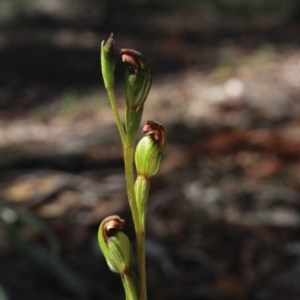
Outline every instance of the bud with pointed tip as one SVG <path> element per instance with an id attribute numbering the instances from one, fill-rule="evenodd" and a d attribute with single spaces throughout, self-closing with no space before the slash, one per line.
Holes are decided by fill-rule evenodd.
<path id="1" fill-rule="evenodd" d="M 104 83 L 106 89 L 109 88 L 113 87 L 114 83 L 114 73 L 116 65 L 116 60 L 114 52 L 114 42 L 113 35 L 112 33 L 107 41 L 107 42 L 102 41 L 101 46 L 101 66 Z"/>
<path id="2" fill-rule="evenodd" d="M 122 231 L 125 221 L 117 216 L 111 216 L 104 219 L 101 223 L 98 232 L 98 239 L 99 245 L 109 267 L 112 272 L 118 273 L 122 275 L 130 274 L 132 267 L 132 255 L 133 257 L 132 247 L 131 243 L 126 235 Z"/>

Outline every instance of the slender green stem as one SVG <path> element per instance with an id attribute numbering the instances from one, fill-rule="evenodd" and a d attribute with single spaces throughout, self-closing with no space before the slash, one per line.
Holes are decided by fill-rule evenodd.
<path id="1" fill-rule="evenodd" d="M 147 293 L 146 274 L 146 270 L 145 251 L 145 230 L 141 230 L 138 232 L 136 232 L 137 241 L 138 257 L 138 272 L 140 280 L 140 300 L 147 300 Z"/>
<path id="2" fill-rule="evenodd" d="M 138 232 L 141 227 L 141 223 L 139 217 L 135 194 L 134 183 L 133 159 L 133 157 L 134 145 L 128 144 L 130 143 L 125 142 L 124 151 L 125 176 L 126 181 L 127 191 L 129 203 L 132 213 L 132 215 L 134 223 L 135 231 Z"/>
<path id="3" fill-rule="evenodd" d="M 145 232 L 144 227 L 142 221 L 139 216 L 136 200 L 135 194 L 134 183 L 133 160 L 133 152 L 134 148 L 132 144 L 127 144 L 124 148 L 125 175 L 126 177 L 127 190 L 129 202 L 131 208 L 135 229 L 137 241 L 138 266 L 138 271 L 140 286 L 140 296 L 139 300 L 147 300 L 146 281 L 145 253 Z"/>
<path id="4" fill-rule="evenodd" d="M 118 128 L 122 143 L 124 151 L 125 176 L 127 189 L 128 199 L 133 219 L 137 241 L 138 265 L 138 271 L 140 286 L 140 295 L 139 300 L 147 300 L 146 279 L 145 254 L 145 232 L 143 223 L 139 216 L 136 200 L 135 193 L 134 184 L 133 158 L 134 150 L 134 142 L 129 142 L 123 125 L 119 115 L 116 99 L 113 87 L 106 87 L 107 91 L 111 104 L 115 120 Z"/>
<path id="5" fill-rule="evenodd" d="M 113 86 L 109 87 L 106 87 L 108 95 L 111 105 L 118 129 L 121 139 L 124 148 L 126 141 L 126 134 L 118 111 L 117 103 Z"/>

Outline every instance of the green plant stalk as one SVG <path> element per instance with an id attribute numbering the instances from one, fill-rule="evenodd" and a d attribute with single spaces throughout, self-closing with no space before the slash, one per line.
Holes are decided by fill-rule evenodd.
<path id="1" fill-rule="evenodd" d="M 118 110 L 117 103 L 113 86 L 106 86 L 107 93 L 110 101 L 113 112 L 113 113 L 117 126 L 119 132 L 123 147 L 125 147 L 126 141 L 126 134 L 124 128 L 124 127 L 120 118 Z"/>
<path id="2" fill-rule="evenodd" d="M 140 294 L 140 300 L 147 300 L 147 293 L 146 274 L 146 270 L 145 251 L 145 231 L 146 230 L 142 229 L 137 232 L 136 232 L 138 255 L 138 271 L 140 282 L 139 280 Z"/>
<path id="3" fill-rule="evenodd" d="M 125 174 L 128 198 L 129 205 L 131 210 L 134 224 L 137 242 L 138 264 L 139 284 L 140 282 L 139 297 L 137 300 L 147 300 L 146 281 L 145 256 L 145 232 L 144 223 L 138 211 L 138 204 L 136 201 L 134 177 L 133 164 L 133 156 L 134 152 L 136 135 L 142 115 L 143 110 L 143 106 L 137 111 L 135 111 L 134 117 L 130 124 L 128 122 L 128 117 L 130 116 L 131 112 L 126 111 L 126 116 L 125 129 L 120 118 L 114 90 L 114 79 L 115 61 L 112 50 L 114 43 L 112 34 L 108 41 L 101 44 L 101 66 L 104 82 L 108 95 L 121 139 L 124 153 Z M 130 292 L 124 283 L 126 283 L 126 277 L 122 278 L 124 286 L 127 300 L 135 300 L 129 294 Z M 149 85 L 147 95 L 150 87 Z"/>
<path id="4" fill-rule="evenodd" d="M 134 223 L 136 233 L 140 227 L 141 227 L 138 212 L 137 206 L 135 198 L 134 183 L 133 161 L 134 147 L 134 143 L 130 143 L 127 137 L 121 120 L 119 114 L 118 109 L 116 103 L 116 99 L 113 87 L 107 87 L 108 98 L 109 97 L 113 112 L 122 142 L 124 153 L 125 175 L 127 189 L 128 199 L 131 210 Z"/>
<path id="5" fill-rule="evenodd" d="M 113 87 L 106 86 L 106 88 L 113 112 L 119 132 L 121 139 L 124 151 L 125 176 L 126 182 L 129 205 L 131 210 L 134 224 L 137 242 L 138 264 L 138 274 L 140 285 L 140 295 L 139 300 L 147 300 L 146 270 L 145 263 L 145 230 L 143 225 L 139 217 L 135 194 L 134 185 L 133 157 L 134 151 L 134 142 L 129 142 L 119 115 L 118 109 L 116 103 L 116 99 Z"/>
<path id="6" fill-rule="evenodd" d="M 134 185 L 133 159 L 134 149 L 134 145 L 129 143 L 125 145 L 124 150 L 125 173 L 127 189 L 129 202 L 132 212 L 133 219 L 134 223 L 137 242 L 138 266 L 138 274 L 140 286 L 140 296 L 139 300 L 147 300 L 146 270 L 145 261 L 145 229 L 142 220 L 140 219 L 136 201 Z"/>

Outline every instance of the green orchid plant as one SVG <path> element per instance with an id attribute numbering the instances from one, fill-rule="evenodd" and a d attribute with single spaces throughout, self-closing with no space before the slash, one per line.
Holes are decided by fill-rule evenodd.
<path id="1" fill-rule="evenodd" d="M 145 226 L 147 203 L 151 178 L 156 174 L 159 169 L 163 150 L 165 145 L 165 131 L 161 124 L 152 120 L 147 121 L 141 130 L 145 135 L 136 146 L 136 139 L 143 113 L 144 105 L 149 93 L 152 79 L 150 65 L 144 56 L 137 51 L 130 49 L 120 49 L 119 54 L 123 63 L 127 64 L 125 76 L 125 88 L 126 110 L 123 124 L 119 114 L 114 88 L 114 73 L 116 66 L 116 60 L 113 33 L 108 40 L 101 43 L 101 68 L 103 78 L 123 147 L 127 196 L 133 219 L 136 237 L 138 262 L 138 277 L 134 273 L 132 264 L 133 258 L 132 246 L 130 241 L 123 231 L 125 221 L 118 216 L 109 216 L 101 222 L 98 233 L 98 241 L 101 250 L 111 271 L 120 274 L 126 295 L 126 300 L 147 300 L 145 250 Z"/>

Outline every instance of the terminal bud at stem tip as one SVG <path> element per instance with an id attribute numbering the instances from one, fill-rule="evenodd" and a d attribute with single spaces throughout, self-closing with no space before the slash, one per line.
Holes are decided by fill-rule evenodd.
<path id="1" fill-rule="evenodd" d="M 106 88 L 111 87 L 114 85 L 114 73 L 116 65 L 116 60 L 114 52 L 114 43 L 113 32 L 105 43 L 104 40 L 101 44 L 101 66 L 104 83 Z"/>
<path id="2" fill-rule="evenodd" d="M 128 238 L 122 231 L 125 221 L 117 216 L 111 216 L 104 219 L 101 223 L 98 232 L 98 240 L 100 248 L 111 271 L 122 275 L 129 274 L 132 268 L 132 246 Z"/>

